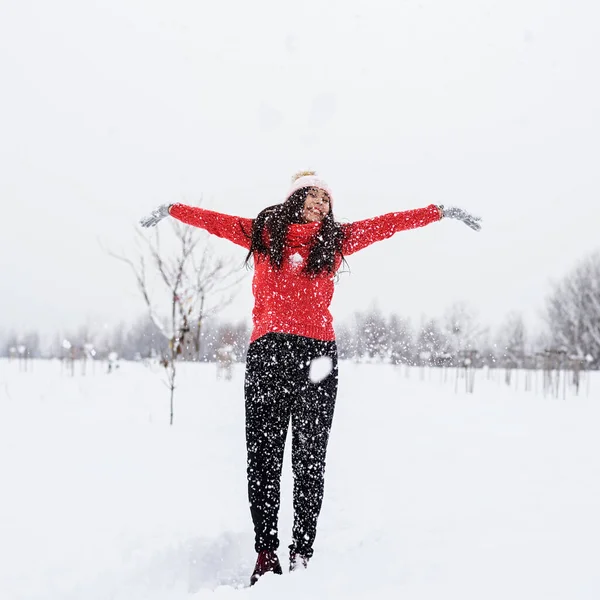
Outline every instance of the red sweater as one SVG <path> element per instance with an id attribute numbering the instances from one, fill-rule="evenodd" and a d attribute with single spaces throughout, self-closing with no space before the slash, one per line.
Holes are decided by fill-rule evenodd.
<path id="1" fill-rule="evenodd" d="M 305 224 L 293 224 L 289 228 L 282 269 L 273 269 L 267 257 L 254 254 L 255 267 L 252 287 L 255 300 L 253 311 L 253 329 L 250 342 L 270 332 L 277 332 L 291 334 L 328 341 L 335 340 L 332 317 L 329 310 L 334 290 L 334 277 L 327 272 L 311 277 L 304 273 L 303 266 L 308 257 L 312 238 L 320 226 L 319 221 Z M 440 219 L 438 207 L 432 204 L 425 208 L 392 213 L 352 223 L 342 224 L 344 235 L 342 250 L 343 255 L 350 255 L 376 242 L 390 237 L 397 232 L 424 226 Z M 175 204 L 170 207 L 170 215 L 187 224 L 199 227 L 216 236 L 227 239 L 249 250 L 253 220 L 219 213 L 196 207 Z M 336 270 L 341 265 L 341 255 L 336 262 Z"/>

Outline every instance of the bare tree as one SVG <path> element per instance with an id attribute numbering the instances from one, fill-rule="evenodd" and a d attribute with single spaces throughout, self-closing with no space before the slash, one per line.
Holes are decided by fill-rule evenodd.
<path id="1" fill-rule="evenodd" d="M 389 318 L 388 325 L 388 334 L 390 346 L 391 362 L 396 365 L 401 364 L 409 365 L 414 363 L 414 349 L 413 334 L 410 320 L 393 315 Z"/>
<path id="2" fill-rule="evenodd" d="M 500 364 L 505 368 L 505 383 L 511 386 L 513 371 L 525 367 L 526 357 L 527 332 L 522 315 L 516 312 L 510 312 L 500 328 L 498 335 L 497 344 L 500 354 Z"/>
<path id="3" fill-rule="evenodd" d="M 223 322 L 219 322 L 214 319 L 207 319 L 204 327 L 204 331 L 205 345 L 204 343 L 201 359 L 211 361 L 218 360 L 218 355 L 219 349 L 226 345 L 231 347 L 232 356 L 234 361 L 245 361 L 246 354 L 251 332 L 246 322 L 242 321 L 237 323 Z"/>
<path id="4" fill-rule="evenodd" d="M 448 351 L 448 339 L 436 319 L 428 319 L 421 327 L 417 339 L 417 352 L 420 366 L 438 366 L 443 364 L 444 358 Z"/>
<path id="5" fill-rule="evenodd" d="M 199 257 L 192 253 L 192 289 L 194 307 L 191 312 L 192 322 L 192 337 L 196 360 L 200 360 L 201 344 L 204 320 L 213 316 L 230 304 L 234 298 L 232 291 L 244 279 L 245 273 L 239 273 L 237 266 L 230 261 L 220 258 L 215 258 L 209 248 L 205 248 L 204 252 L 200 253 Z"/>
<path id="6" fill-rule="evenodd" d="M 477 323 L 475 311 L 464 302 L 457 302 L 451 306 L 445 313 L 443 321 L 443 332 L 448 343 L 447 352 L 452 355 L 452 360 L 456 363 L 460 354 L 461 359 L 472 351 L 477 349 L 486 330 Z"/>
<path id="7" fill-rule="evenodd" d="M 570 355 L 582 359 L 592 356 L 592 364 L 598 365 L 600 357 L 600 251 L 583 260 L 574 270 L 555 286 L 547 301 L 545 315 L 551 341 L 553 347 L 565 347 Z"/>
<path id="8" fill-rule="evenodd" d="M 120 344 L 114 341 L 110 344 L 111 348 L 118 351 L 123 358 L 136 360 L 156 358 L 158 356 L 164 356 L 168 351 L 168 345 L 167 340 L 163 334 L 157 327 L 154 322 L 146 316 L 137 320 L 129 330 L 126 336 L 122 339 Z"/>
<path id="9" fill-rule="evenodd" d="M 19 355 L 24 355 L 25 359 L 37 358 L 41 356 L 40 339 L 39 333 L 35 331 L 29 331 L 21 335 L 12 332 L 5 338 L 3 354 L 4 355 L 9 357 Z M 19 353 L 19 347 L 21 350 Z"/>
<path id="10" fill-rule="evenodd" d="M 177 359 L 190 354 L 197 358 L 200 351 L 200 337 L 203 320 L 208 312 L 215 313 L 232 301 L 234 287 L 240 282 L 239 268 L 230 261 L 214 258 L 207 241 L 206 232 L 172 221 L 171 231 L 174 235 L 173 249 L 169 249 L 169 243 L 164 249 L 159 229 L 155 229 L 148 237 L 138 230 L 138 238 L 144 242 L 145 251 L 141 250 L 137 261 L 109 252 L 112 256 L 126 263 L 131 267 L 153 323 L 168 341 L 168 348 L 161 360 L 167 374 L 167 384 L 170 394 L 170 425 L 174 420 L 174 396 L 176 387 Z M 162 291 L 162 301 L 155 302 L 156 293 L 148 276 L 154 275 Z"/>
<path id="11" fill-rule="evenodd" d="M 522 314 L 517 312 L 510 312 L 500 329 L 498 337 L 498 345 L 502 353 L 503 361 L 515 367 L 522 367 L 526 353 L 527 337 L 527 332 L 524 320 Z"/>
<path id="12" fill-rule="evenodd" d="M 379 308 L 374 304 L 367 312 L 363 313 L 359 312 L 355 313 L 355 321 L 357 344 L 357 351 L 360 358 L 366 357 L 372 360 L 384 361 L 389 353 L 389 337 L 386 322 Z"/>
<path id="13" fill-rule="evenodd" d="M 349 359 L 354 359 L 357 353 L 356 344 L 355 323 L 345 322 L 336 325 L 336 334 L 338 350 L 340 360 Z"/>

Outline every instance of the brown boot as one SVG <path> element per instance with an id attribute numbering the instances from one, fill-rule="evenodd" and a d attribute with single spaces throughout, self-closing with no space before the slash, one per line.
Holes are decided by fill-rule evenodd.
<path id="1" fill-rule="evenodd" d="M 277 555 L 275 551 L 262 550 L 264 551 L 259 552 L 254 570 L 251 577 L 250 584 L 251 586 L 255 584 L 261 576 L 269 572 L 281 575 L 282 573 L 282 569 Z"/>

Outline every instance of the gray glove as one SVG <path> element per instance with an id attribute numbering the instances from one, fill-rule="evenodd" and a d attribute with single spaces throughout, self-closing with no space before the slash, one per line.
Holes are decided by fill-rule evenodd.
<path id="1" fill-rule="evenodd" d="M 462 209 L 457 207 L 445 207 L 441 204 L 438 208 L 441 210 L 443 218 L 450 218 L 462 221 L 471 228 L 476 231 L 481 230 L 481 217 L 474 216 Z"/>
<path id="2" fill-rule="evenodd" d="M 170 204 L 163 204 L 158 207 L 154 210 L 147 216 L 141 219 L 139 222 L 141 226 L 146 228 L 155 226 L 158 222 L 164 218 L 169 215 Z"/>

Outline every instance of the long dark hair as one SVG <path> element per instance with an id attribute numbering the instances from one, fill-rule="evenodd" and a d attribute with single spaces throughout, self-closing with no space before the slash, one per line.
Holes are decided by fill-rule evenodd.
<path id="1" fill-rule="evenodd" d="M 303 207 L 310 188 L 301 188 L 295 192 L 283 203 L 264 208 L 253 221 L 250 250 L 246 258 L 247 266 L 254 252 L 268 257 L 273 268 L 280 269 L 282 265 L 285 245 L 289 225 L 303 223 Z M 343 231 L 341 224 L 335 221 L 331 208 L 313 237 L 308 258 L 303 270 L 310 275 L 317 275 L 325 271 L 332 274 L 336 271 L 336 255 L 340 255 L 343 261 L 342 249 Z"/>

